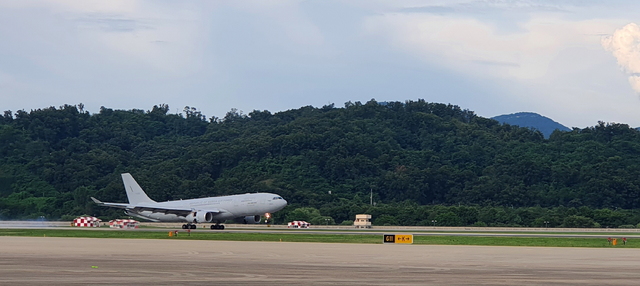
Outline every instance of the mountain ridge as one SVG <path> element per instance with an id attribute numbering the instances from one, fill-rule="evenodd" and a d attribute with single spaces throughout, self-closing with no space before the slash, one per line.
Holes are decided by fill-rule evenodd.
<path id="1" fill-rule="evenodd" d="M 547 139 L 555 130 L 566 131 L 571 131 L 571 129 L 549 118 L 533 112 L 516 112 L 518 113 L 506 114 L 497 116 L 490 118 L 498 121 L 503 124 L 508 124 L 517 126 L 521 127 L 525 127 L 540 131 Z"/>

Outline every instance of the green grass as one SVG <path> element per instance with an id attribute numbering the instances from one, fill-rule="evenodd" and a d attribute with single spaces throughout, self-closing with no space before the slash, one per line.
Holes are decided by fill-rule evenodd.
<path id="1" fill-rule="evenodd" d="M 452 231 L 448 230 L 423 230 L 401 229 L 389 229 L 379 228 L 381 229 L 357 230 L 347 230 L 353 232 L 356 234 L 366 234 L 371 232 L 408 233 L 424 233 L 435 234 L 439 233 L 474 234 L 547 234 L 590 235 L 610 236 L 615 237 L 621 236 L 640 235 L 640 232 L 601 232 L 597 231 L 591 232 L 547 231 L 543 230 L 539 231 L 519 231 L 515 230 L 505 231 L 497 231 L 493 230 L 489 231 L 477 230 L 467 230 L 463 231 L 459 230 Z M 330 232 L 338 230 L 339 231 L 344 229 L 323 229 L 313 228 L 312 231 L 317 232 Z M 306 231 L 303 229 L 273 229 L 280 231 Z M 253 230 L 262 229 L 264 228 L 235 228 L 233 229 Z"/>
<path id="2" fill-rule="evenodd" d="M 382 235 L 362 234 L 301 234 L 245 233 L 205 232 L 192 232 L 190 236 L 184 231 L 180 231 L 177 237 L 169 237 L 168 232 L 102 229 L 98 230 L 72 229 L 0 229 L 0 236 L 61 237 L 104 238 L 141 239 L 166 239 L 199 240 L 251 241 L 298 242 L 343 243 L 382 244 Z M 528 246 L 551 247 L 601 247 L 624 248 L 640 248 L 640 243 L 635 243 L 634 239 L 629 240 L 626 245 L 622 245 L 622 241 L 618 239 L 619 245 L 615 246 L 609 245 L 606 239 L 598 238 L 513 237 L 470 236 L 414 236 L 414 244 L 431 245 L 473 245 L 496 246 Z"/>
<path id="3" fill-rule="evenodd" d="M 0 236 L 61 237 L 104 238 L 152 239 L 180 239 L 203 240 L 251 241 L 276 241 L 299 242 L 316 242 L 339 243 L 381 243 L 382 237 L 378 235 L 349 235 L 327 234 L 281 234 L 259 233 L 236 233 L 214 232 L 193 232 L 189 235 L 184 231 L 179 231 L 178 236 L 168 237 L 169 232 L 124 230 L 112 230 L 108 229 L 102 230 L 95 229 L 85 230 L 80 230 L 23 229 L 0 229 Z"/>
<path id="4" fill-rule="evenodd" d="M 431 229 L 386 229 L 383 227 L 372 229 L 348 229 L 356 234 L 366 234 L 370 232 L 407 233 L 424 233 L 435 234 L 439 233 L 482 234 L 562 234 L 585 235 L 593 235 L 617 237 L 621 237 L 635 235 L 640 235 L 640 231 L 617 232 L 615 231 L 595 231 L 584 232 L 558 231 L 552 228 L 533 231 L 527 230 L 484 230 L 480 229 L 466 230 L 453 230 Z M 328 232 L 346 230 L 344 229 L 330 229 L 319 226 L 320 228 L 301 229 L 289 228 L 273 228 L 273 230 L 282 231 L 300 231 L 311 230 L 315 232 Z M 234 230 L 265 230 L 264 228 L 254 227 L 235 227 Z M 158 229 L 157 227 L 149 226 L 145 227 Z"/>
<path id="5" fill-rule="evenodd" d="M 615 246 L 609 245 L 606 239 L 600 238 L 572 238 L 550 237 L 500 237 L 478 236 L 422 236 L 418 237 L 414 236 L 414 243 L 419 244 L 450 245 L 473 245 L 496 246 L 526 246 L 549 247 L 609 247 L 640 248 L 640 244 L 634 243 L 628 240 L 626 245 L 622 245 L 622 241 L 618 239 L 619 245 Z"/>

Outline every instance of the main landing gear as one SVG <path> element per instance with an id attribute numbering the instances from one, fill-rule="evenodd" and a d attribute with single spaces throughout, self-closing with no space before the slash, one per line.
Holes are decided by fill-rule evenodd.
<path id="1" fill-rule="evenodd" d="M 216 225 L 212 225 L 209 227 L 213 230 L 224 230 L 225 228 L 225 226 L 221 224 L 214 224 Z M 182 225 L 182 229 L 196 229 L 196 225 L 195 224 L 187 223 L 189 224 L 184 224 Z"/>
<path id="2" fill-rule="evenodd" d="M 196 225 L 194 224 L 183 224 L 182 227 L 182 229 L 196 229 Z"/>
<path id="3" fill-rule="evenodd" d="M 220 230 L 224 230 L 225 226 L 224 228 L 224 225 L 218 224 L 214 224 L 216 225 L 212 225 L 209 227 L 213 230 L 217 229 Z"/>

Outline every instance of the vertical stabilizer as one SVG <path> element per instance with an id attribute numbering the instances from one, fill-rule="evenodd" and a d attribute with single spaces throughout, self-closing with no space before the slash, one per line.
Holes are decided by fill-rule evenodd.
<path id="1" fill-rule="evenodd" d="M 151 200 L 134 179 L 128 172 L 121 174 L 129 202 L 129 204 L 133 204 L 156 203 L 155 201 Z"/>

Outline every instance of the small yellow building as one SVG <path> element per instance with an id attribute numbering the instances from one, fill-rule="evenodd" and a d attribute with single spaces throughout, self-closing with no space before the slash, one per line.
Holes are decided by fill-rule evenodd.
<path id="1" fill-rule="evenodd" d="M 367 214 L 357 214 L 355 219 L 354 224 L 355 228 L 370 228 L 372 227 L 371 220 L 371 215 Z"/>

